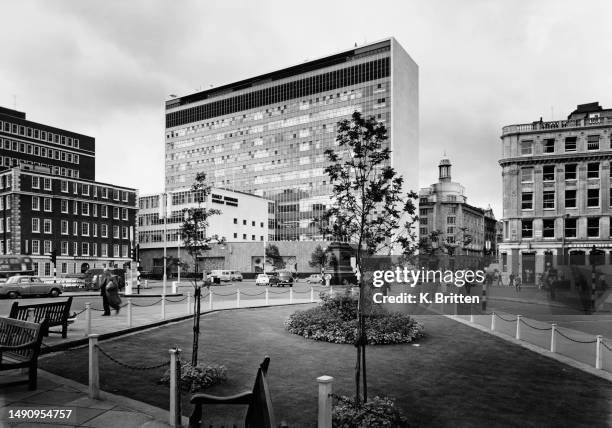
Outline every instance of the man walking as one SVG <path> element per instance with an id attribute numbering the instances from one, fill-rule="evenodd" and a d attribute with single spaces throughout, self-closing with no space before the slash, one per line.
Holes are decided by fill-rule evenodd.
<path id="1" fill-rule="evenodd" d="M 109 316 L 111 315 L 110 311 L 110 307 L 107 294 L 107 285 L 110 280 L 111 275 L 110 274 L 108 267 L 105 267 L 102 274 L 100 275 L 98 280 L 100 284 L 100 290 L 103 302 L 103 307 L 104 311 L 102 316 Z"/>

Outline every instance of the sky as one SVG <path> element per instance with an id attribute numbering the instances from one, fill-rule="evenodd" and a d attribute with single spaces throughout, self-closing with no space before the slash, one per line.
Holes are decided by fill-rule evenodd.
<path id="1" fill-rule="evenodd" d="M 419 65 L 420 137 L 419 171 L 421 188 L 437 181 L 437 165 L 444 153 L 451 159 L 453 180 L 464 184 L 469 204 L 484 207 L 490 204 L 499 219 L 502 213 L 501 169 L 499 165 L 501 127 L 511 124 L 565 118 L 579 104 L 598 101 L 605 107 L 612 107 L 612 25 L 612 3 L 606 0 L 580 5 L 574 1 L 515 0 L 345 1 L 334 0 L 301 2 L 276 1 L 100 0 L 23 0 L 3 4 L 3 22 L 0 28 L 3 61 L 0 70 L 0 106 L 25 111 L 29 120 L 93 136 L 96 140 L 96 177 L 100 181 L 137 188 L 141 195 L 164 191 L 164 102 L 172 93 L 179 96 L 275 70 L 393 35 Z"/>

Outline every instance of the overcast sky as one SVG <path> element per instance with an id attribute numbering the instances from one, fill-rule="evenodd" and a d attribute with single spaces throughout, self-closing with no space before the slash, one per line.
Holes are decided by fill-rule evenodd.
<path id="1" fill-rule="evenodd" d="M 565 118 L 578 103 L 598 101 L 605 107 L 612 107 L 612 1 L 535 1 L 479 0 L 445 1 L 220 1 L 87 1 L 22 1 L 3 4 L 3 20 L 0 30 L 2 60 L 0 70 L 0 105 L 25 111 L 30 120 L 96 137 L 97 180 L 138 188 L 143 195 L 164 190 L 163 104 L 170 94 L 182 95 L 263 73 L 394 35 L 420 67 L 420 164 L 420 188 L 437 180 L 437 163 L 445 150 L 453 163 L 453 179 L 465 185 L 469 203 L 479 206 L 493 205 L 497 216 L 501 216 L 501 171 L 498 163 L 502 125 Z"/>

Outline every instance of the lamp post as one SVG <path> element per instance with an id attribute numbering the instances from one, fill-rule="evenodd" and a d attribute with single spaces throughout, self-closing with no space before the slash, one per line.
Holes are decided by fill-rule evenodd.
<path id="1" fill-rule="evenodd" d="M 562 246 L 561 246 L 563 265 L 567 265 L 566 255 L 565 250 L 566 228 L 566 220 L 570 218 L 570 214 L 566 214 L 561 217 L 563 220 L 563 225 L 562 223 L 563 228 L 562 233 Z"/>

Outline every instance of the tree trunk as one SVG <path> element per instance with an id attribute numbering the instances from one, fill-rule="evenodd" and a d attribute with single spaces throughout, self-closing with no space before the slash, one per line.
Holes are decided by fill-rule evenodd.
<path id="1" fill-rule="evenodd" d="M 199 336 L 200 307 L 200 303 L 201 289 L 197 283 L 198 279 L 198 270 L 197 261 L 196 259 L 195 272 L 196 277 L 195 280 L 194 311 L 193 335 L 192 352 L 192 365 L 194 368 L 197 364 L 197 360 Z"/>

